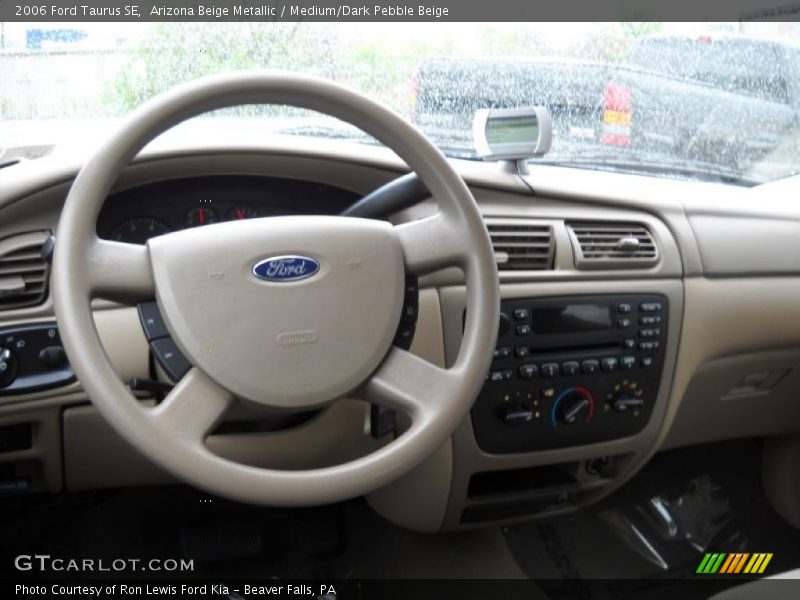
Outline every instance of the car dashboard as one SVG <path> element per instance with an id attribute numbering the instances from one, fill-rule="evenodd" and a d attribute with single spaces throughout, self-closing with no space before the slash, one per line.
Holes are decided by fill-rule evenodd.
<path id="1" fill-rule="evenodd" d="M 743 189 L 729 186 L 541 166 L 524 177 L 490 164 L 454 161 L 480 206 L 495 249 L 501 286 L 500 333 L 486 382 L 467 419 L 455 425 L 454 435 L 421 466 L 367 498 L 377 513 L 402 526 L 425 531 L 453 530 L 565 513 L 590 505 L 616 490 L 659 450 L 735 437 L 776 435 L 800 430 L 800 407 L 792 398 L 800 377 L 800 250 L 795 232 L 800 213 L 789 201 L 796 181 Z M 407 170 L 389 151 L 348 144 L 284 140 L 261 146 L 158 149 L 144 153 L 128 168 L 99 215 L 96 232 L 104 239 L 142 244 L 152 236 L 215 222 L 296 214 L 335 214 Z M 170 482 L 171 478 L 134 451 L 105 424 L 73 378 L 52 385 L 0 395 L 0 486 L 19 486 L 20 493 L 69 491 Z M 206 442 L 215 453 L 257 466 L 286 469 L 320 467 L 358 457 L 393 441 L 393 435 L 375 436 L 369 433 L 370 405 L 350 396 L 323 410 L 298 416 L 264 414 L 241 405 Z M 56 234 L 60 210 L 80 163 L 72 158 L 22 164 L 0 173 L 0 270 L 11 273 L 14 255 L 43 241 L 23 236 Z M 421 277 L 412 352 L 442 367 L 453 363 L 460 347 L 466 301 L 463 274 L 453 267 Z M 97 299 L 94 306 L 97 329 L 121 378 L 174 383 L 153 356 L 140 310 Z M 0 306 L 0 332 L 16 343 L 25 327 L 54 328 L 52 301 L 45 288 L 35 302 Z M 434 198 L 389 217 L 394 224 L 423 217 L 436 210 Z M 153 388 L 137 390 L 142 402 L 153 402 Z M 635 244 L 636 252 L 619 251 L 619 244 Z"/>

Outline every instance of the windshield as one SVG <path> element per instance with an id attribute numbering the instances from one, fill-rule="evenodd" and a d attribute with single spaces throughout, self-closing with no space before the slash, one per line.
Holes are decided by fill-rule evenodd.
<path id="1" fill-rule="evenodd" d="M 481 108 L 548 107 L 553 123 L 552 150 L 533 162 L 750 185 L 800 173 L 800 25 L 788 23 L 527 23 L 264 23 L 0 23 L 0 163 L 16 156 L 35 158 L 60 147 L 99 142 L 114 122 L 152 96 L 179 83 L 216 72 L 262 67 L 295 70 L 331 78 L 384 102 L 415 124 L 449 156 L 478 161 L 472 131 L 474 113 Z M 235 131 L 312 136 L 375 144 L 372 139 L 335 120 L 286 107 L 247 107 L 212 114 L 193 125 L 210 141 Z"/>

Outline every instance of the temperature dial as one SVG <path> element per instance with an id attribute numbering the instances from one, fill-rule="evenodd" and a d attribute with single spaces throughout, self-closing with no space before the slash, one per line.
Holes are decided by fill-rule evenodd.
<path id="1" fill-rule="evenodd" d="M 551 419 L 554 426 L 559 424 L 566 425 L 570 425 L 581 422 L 589 423 L 594 415 L 595 403 L 594 397 L 589 390 L 583 387 L 573 387 L 565 390 L 555 399 L 552 409 Z"/>

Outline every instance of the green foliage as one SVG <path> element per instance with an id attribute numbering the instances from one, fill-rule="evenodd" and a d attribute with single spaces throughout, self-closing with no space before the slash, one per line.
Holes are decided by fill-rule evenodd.
<path id="1" fill-rule="evenodd" d="M 126 63 L 115 76 L 107 93 L 106 103 L 114 112 L 125 113 L 157 94 L 186 81 L 219 72 L 256 68 L 298 69 L 326 76 L 333 75 L 335 49 L 331 47 L 333 39 L 325 36 L 318 38 L 313 37 L 313 30 L 300 23 L 166 23 L 157 25 L 131 52 Z"/>

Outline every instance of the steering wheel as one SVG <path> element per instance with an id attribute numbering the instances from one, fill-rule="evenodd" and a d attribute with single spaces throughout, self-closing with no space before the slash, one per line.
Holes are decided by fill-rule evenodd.
<path id="1" fill-rule="evenodd" d="M 498 330 L 499 284 L 491 243 L 478 208 L 467 186 L 442 154 L 420 132 L 389 109 L 329 80 L 284 72 L 251 71 L 204 78 L 178 87 L 140 106 L 82 168 L 72 186 L 61 215 L 54 252 L 52 285 L 59 332 L 71 365 L 94 405 L 117 432 L 148 458 L 178 478 L 220 496 L 256 504 L 298 506 L 334 502 L 370 492 L 398 478 L 434 452 L 467 414 L 489 367 Z M 416 172 L 438 202 L 439 210 L 434 216 L 394 226 L 386 222 L 352 217 L 290 216 L 221 223 L 151 238 L 145 247 L 97 238 L 97 216 L 115 181 L 141 148 L 163 131 L 191 117 L 219 108 L 262 103 L 289 105 L 325 113 L 355 125 L 394 150 Z M 290 410 L 318 408 L 348 394 L 409 414 L 410 426 L 399 438 L 368 455 L 346 463 L 320 469 L 284 471 L 251 467 L 215 455 L 205 446 L 205 438 L 236 398 Z M 193 366 L 161 403 L 152 408 L 139 402 L 114 371 L 99 339 L 90 304 L 96 296 L 127 303 L 155 297 L 171 335 Z M 462 344 L 453 366 L 443 369 L 392 345 L 403 303 L 405 272 L 422 275 L 447 266 L 459 266 L 465 274 L 468 307 Z M 288 256 L 297 258 L 277 277 L 265 277 L 261 266 Z"/>

